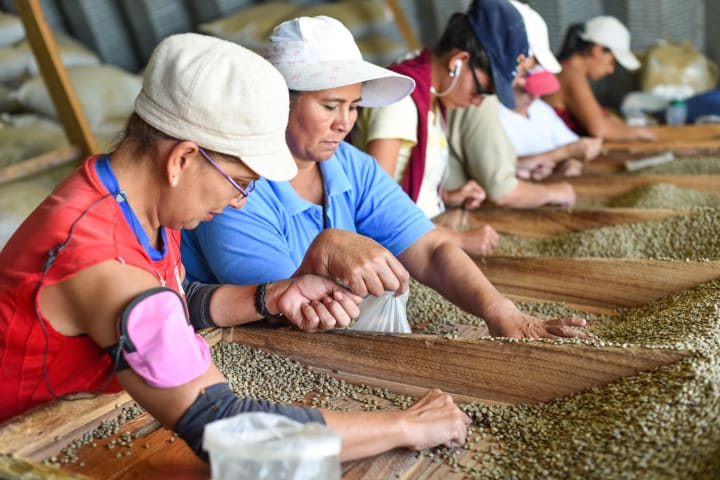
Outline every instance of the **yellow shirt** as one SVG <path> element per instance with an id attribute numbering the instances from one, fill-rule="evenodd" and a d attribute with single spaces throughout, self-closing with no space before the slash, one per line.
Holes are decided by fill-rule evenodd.
<path id="1" fill-rule="evenodd" d="M 416 107 L 411 97 L 408 96 L 390 106 L 363 109 L 357 123 L 357 129 L 353 134 L 352 141 L 359 149 L 365 149 L 369 142 L 379 139 L 401 139 L 401 146 L 394 174 L 395 180 L 401 184 L 407 169 L 411 151 L 418 141 L 417 137 L 418 115 Z M 424 174 L 416 203 L 428 217 L 433 217 L 445 210 L 439 190 L 444 180 L 448 163 L 448 143 L 441 115 L 436 107 L 428 112 L 428 136 Z"/>

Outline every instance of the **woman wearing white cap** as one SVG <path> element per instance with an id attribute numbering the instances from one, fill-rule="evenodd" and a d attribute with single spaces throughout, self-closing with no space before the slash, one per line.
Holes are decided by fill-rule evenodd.
<path id="1" fill-rule="evenodd" d="M 166 427 L 174 429 L 201 457 L 203 429 L 207 422 L 249 411 L 274 412 L 303 422 L 322 421 L 342 434 L 342 459 L 358 458 L 398 447 L 425 448 L 439 444 L 462 445 L 469 420 L 446 395 L 434 390 L 404 412 L 336 412 L 288 406 L 235 396 L 211 359 L 208 343 L 194 332 L 193 326 L 238 324 L 258 320 L 270 312 L 281 313 L 298 326 L 309 330 L 347 325 L 358 313 L 359 298 L 328 279 L 307 274 L 261 286 L 207 285 L 183 282 L 179 229 L 192 228 L 222 212 L 225 207 L 240 208 L 260 175 L 278 181 L 294 178 L 297 168 L 284 141 L 289 103 L 287 85 L 276 69 L 256 54 L 236 44 L 196 34 L 180 34 L 162 40 L 153 53 L 123 139 L 112 153 L 93 156 L 59 185 L 24 222 L 0 254 L 0 422 L 44 402 L 83 392 L 86 398 L 123 389 Z"/>
<path id="2" fill-rule="evenodd" d="M 601 79 L 613 73 L 616 61 L 629 70 L 637 70 L 641 65 L 630 49 L 630 33 L 620 21 L 610 16 L 599 16 L 580 24 L 569 26 L 559 57 L 564 68 L 558 75 L 561 87 L 559 91 L 544 98 L 556 111 L 569 127 L 579 135 L 588 135 L 614 141 L 655 140 L 656 136 L 652 130 L 642 127 L 635 127 L 625 124 L 620 118 L 605 111 L 596 98 L 588 81 Z"/>
<path id="3" fill-rule="evenodd" d="M 414 82 L 409 78 L 363 61 L 350 31 L 336 20 L 326 17 L 302 17 L 282 23 L 275 28 L 264 56 L 283 74 L 291 91 L 291 107 L 286 139 L 298 167 L 298 175 L 289 182 L 260 181 L 244 209 L 231 211 L 183 235 L 183 256 L 189 276 L 200 281 L 242 284 L 273 281 L 300 273 L 315 273 L 336 278 L 358 295 L 382 295 L 385 291 L 406 292 L 409 281 L 408 273 L 462 308 L 484 318 L 492 335 L 530 338 L 583 335 L 572 327 L 586 324 L 581 318 L 566 318 L 545 322 L 521 312 L 494 288 L 469 256 L 440 233 L 395 181 L 380 168 L 374 158 L 343 141 L 355 122 L 358 106 L 383 106 L 398 100 L 413 90 Z"/>
<path id="4" fill-rule="evenodd" d="M 558 92 L 560 85 L 556 75 L 561 71 L 561 66 L 550 49 L 547 27 L 541 16 L 529 6 L 516 0 L 511 0 L 511 4 L 521 13 L 527 34 L 531 55 L 537 59 L 538 65 L 514 83 L 515 109 L 510 109 L 500 104 L 499 118 L 517 154 L 517 176 L 524 179 L 540 180 L 552 174 L 559 176 L 576 176 L 582 173 L 584 163 L 593 159 L 600 153 L 603 139 L 587 137 L 581 138 L 569 129 L 550 106 L 539 97 Z"/>

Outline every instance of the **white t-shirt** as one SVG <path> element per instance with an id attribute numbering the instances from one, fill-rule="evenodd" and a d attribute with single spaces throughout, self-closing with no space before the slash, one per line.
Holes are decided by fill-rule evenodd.
<path id="1" fill-rule="evenodd" d="M 358 132 L 353 134 L 353 143 L 359 148 L 364 149 L 370 141 L 378 139 L 402 139 L 394 174 L 394 178 L 401 184 L 406 172 L 412 149 L 417 143 L 418 112 L 412 97 L 408 96 L 395 103 L 384 107 L 364 108 L 358 123 Z M 424 174 L 416 203 L 426 215 L 431 218 L 443 212 L 444 206 L 439 190 L 443 182 L 448 163 L 448 145 L 444 123 L 440 111 L 431 109 L 428 114 L 428 135 Z"/>
<path id="2" fill-rule="evenodd" d="M 528 108 L 528 118 L 509 109 L 501 104 L 499 114 L 501 122 L 516 151 L 517 156 L 533 155 L 547 152 L 564 145 L 577 141 L 579 137 L 569 129 L 556 113 L 553 108 L 541 99 L 535 99 Z"/>

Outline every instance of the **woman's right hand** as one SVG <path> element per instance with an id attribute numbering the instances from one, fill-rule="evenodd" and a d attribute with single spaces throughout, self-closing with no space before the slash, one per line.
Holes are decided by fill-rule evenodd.
<path id="1" fill-rule="evenodd" d="M 486 256 L 491 254 L 498 246 L 500 242 L 500 237 L 498 233 L 492 226 L 486 224 L 479 227 L 468 230 L 455 232 L 460 239 L 459 243 L 461 248 L 470 255 L 475 256 Z"/>
<path id="2" fill-rule="evenodd" d="M 582 161 L 587 162 L 592 160 L 600 154 L 602 147 L 603 138 L 595 137 L 583 137 L 569 145 L 572 158 L 576 158 Z"/>
<path id="3" fill-rule="evenodd" d="M 386 291 L 393 291 L 399 295 L 407 291 L 410 279 L 409 273 L 398 259 L 387 249 L 371 238 L 352 232 L 334 228 L 327 228 L 317 235 L 308 249 L 302 263 L 294 275 L 311 273 L 336 279 L 356 294 L 363 297 L 369 294 L 380 296 Z"/>
<path id="4" fill-rule="evenodd" d="M 569 207 L 575 204 L 577 199 L 575 191 L 572 185 L 567 182 L 557 182 L 555 183 L 549 183 L 545 184 L 551 189 L 551 198 L 548 203 L 564 207 Z"/>
<path id="5" fill-rule="evenodd" d="M 486 193 L 482 187 L 474 180 L 469 180 L 462 186 L 455 190 L 443 190 L 442 196 L 443 198 L 443 202 L 449 207 L 462 207 L 469 210 L 473 210 L 478 208 L 486 198 Z"/>
<path id="6" fill-rule="evenodd" d="M 332 328 L 346 327 L 352 319 L 359 316 L 358 304 L 363 299 L 329 279 L 315 275 L 305 274 L 290 279 L 269 284 L 266 291 L 266 306 L 271 313 L 280 312 L 294 325 L 300 329 L 311 332 L 318 331 L 324 331 Z"/>
<path id="7" fill-rule="evenodd" d="M 463 445 L 466 441 L 467 427 L 471 422 L 470 418 L 455 405 L 454 401 L 450 395 L 437 389 L 432 389 L 413 405 L 400 413 L 405 423 L 408 442 L 406 447 L 415 450 L 421 450 L 439 445 L 443 445 L 451 448 Z"/>
<path id="8" fill-rule="evenodd" d="M 651 129 L 643 127 L 635 127 L 635 139 L 643 141 L 657 141 L 657 136 L 655 131 Z"/>

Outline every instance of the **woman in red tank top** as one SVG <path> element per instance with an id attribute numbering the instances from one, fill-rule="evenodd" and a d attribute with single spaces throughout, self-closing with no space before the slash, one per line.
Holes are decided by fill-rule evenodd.
<path id="1" fill-rule="evenodd" d="M 166 427 L 174 429 L 201 457 L 203 425 L 217 419 L 249 411 L 275 412 L 300 421 L 325 422 L 342 436 L 342 459 L 360 458 L 398 447 L 425 448 L 440 444 L 463 444 L 469 419 L 443 392 L 432 391 L 405 412 L 340 412 L 289 406 L 235 396 L 210 358 L 209 346 L 192 328 L 237 325 L 280 314 L 297 327 L 310 331 L 346 326 L 358 312 L 359 297 L 341 287 L 332 279 L 309 274 L 256 286 L 184 284 L 177 232 L 221 214 L 226 207 L 241 208 L 260 176 L 279 182 L 293 178 L 298 170 L 285 141 L 290 96 L 283 76 L 260 56 L 236 44 L 211 37 L 190 33 L 169 36 L 156 47 L 145 70 L 143 86 L 122 140 L 111 154 L 93 157 L 58 186 L 27 219 L 0 252 L 0 422 L 42 403 L 72 394 L 94 395 L 123 388 Z"/>
<path id="2" fill-rule="evenodd" d="M 591 136 L 613 141 L 650 141 L 655 139 L 655 134 L 650 128 L 628 126 L 622 119 L 606 111 L 599 103 L 590 87 L 590 80 L 597 80 L 613 74 L 616 61 L 629 70 L 635 70 L 640 67 L 640 63 L 630 50 L 630 34 L 625 26 L 612 16 L 601 16 L 569 27 L 559 57 L 563 70 L 557 74 L 561 86 L 559 91 L 542 98 L 552 106 L 568 127 L 580 136 Z"/>

